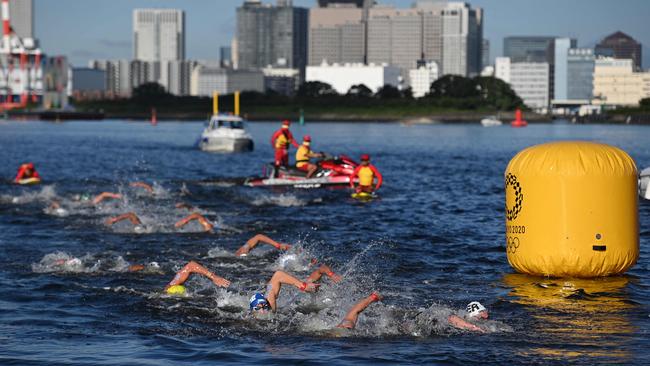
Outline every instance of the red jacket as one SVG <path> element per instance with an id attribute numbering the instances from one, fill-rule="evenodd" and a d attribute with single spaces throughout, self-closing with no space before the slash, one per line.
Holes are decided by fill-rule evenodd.
<path id="1" fill-rule="evenodd" d="M 382 184 L 383 180 L 382 176 L 373 164 L 368 164 L 367 167 L 371 169 L 374 175 L 377 179 L 377 183 L 375 186 L 374 190 L 378 190 Z M 354 179 L 359 176 L 358 175 L 360 169 L 364 167 L 363 165 L 358 165 L 350 177 L 350 186 L 353 187 L 354 185 Z"/>
<path id="2" fill-rule="evenodd" d="M 291 132 L 287 128 L 286 131 L 282 128 L 280 128 L 272 135 L 271 140 L 271 144 L 275 150 L 275 143 L 277 139 L 280 135 L 284 133 L 287 140 L 289 140 L 294 147 L 298 149 L 299 145 L 295 140 Z"/>

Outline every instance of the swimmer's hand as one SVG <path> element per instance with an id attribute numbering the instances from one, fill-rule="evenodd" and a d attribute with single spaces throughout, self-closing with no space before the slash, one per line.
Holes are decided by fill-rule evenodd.
<path id="1" fill-rule="evenodd" d="M 221 277 L 214 275 L 211 279 L 215 285 L 226 288 L 230 286 L 231 282 Z"/>
<path id="2" fill-rule="evenodd" d="M 289 244 L 280 244 L 277 249 L 281 250 L 285 250 L 285 251 L 290 249 L 291 247 L 291 245 Z"/>
<path id="3" fill-rule="evenodd" d="M 373 302 L 378 302 L 382 300 L 383 300 L 383 296 L 381 295 L 377 292 L 373 292 L 372 294 L 371 292 L 370 298 L 371 298 Z"/>
<path id="4" fill-rule="evenodd" d="M 321 285 L 319 284 L 308 282 L 303 282 L 303 283 L 299 288 L 301 291 L 310 293 L 317 292 L 320 288 Z"/>
<path id="5" fill-rule="evenodd" d="M 328 272 L 327 275 L 333 282 L 338 283 L 342 280 L 342 277 L 339 275 L 333 272 Z"/>

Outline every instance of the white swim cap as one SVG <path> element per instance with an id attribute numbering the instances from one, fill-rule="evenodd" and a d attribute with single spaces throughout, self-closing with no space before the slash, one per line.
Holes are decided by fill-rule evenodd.
<path id="1" fill-rule="evenodd" d="M 478 316 L 481 311 L 485 311 L 487 310 L 481 303 L 477 301 L 472 301 L 474 302 L 471 302 L 467 305 L 466 310 L 469 316 L 472 317 Z"/>
<path id="2" fill-rule="evenodd" d="M 144 233 L 146 232 L 146 228 L 144 226 L 140 225 L 136 225 L 134 228 L 134 232 L 139 234 Z"/>

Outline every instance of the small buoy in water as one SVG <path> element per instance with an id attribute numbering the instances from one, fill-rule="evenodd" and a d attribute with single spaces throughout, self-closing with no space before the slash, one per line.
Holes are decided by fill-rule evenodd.
<path id="1" fill-rule="evenodd" d="M 639 253 L 638 199 L 636 166 L 628 154 L 618 148 L 603 144 L 588 142 L 567 141 L 549 143 L 530 147 L 518 153 L 510 162 L 505 173 L 506 207 L 506 245 L 508 262 L 519 272 L 535 275 L 565 277 L 597 277 L 623 273 L 636 263 Z"/>
<path id="2" fill-rule="evenodd" d="M 522 115 L 522 111 L 519 109 L 517 109 L 515 113 L 515 120 L 511 122 L 511 126 L 514 127 L 525 127 L 528 125 L 527 121 L 523 120 Z"/>

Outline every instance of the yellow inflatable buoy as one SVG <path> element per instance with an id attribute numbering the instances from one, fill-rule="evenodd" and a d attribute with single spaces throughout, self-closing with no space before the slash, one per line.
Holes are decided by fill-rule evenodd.
<path id="1" fill-rule="evenodd" d="M 508 262 L 519 272 L 535 275 L 562 277 L 570 276 L 588 278 L 622 273 L 635 264 L 639 255 L 639 239 L 637 177 L 636 166 L 628 154 L 618 148 L 603 144 L 587 142 L 568 141 L 548 143 L 531 147 L 518 153 L 510 162 L 505 173 L 506 207 L 506 246 Z"/>
<path id="2" fill-rule="evenodd" d="M 167 294 L 174 295 L 184 295 L 186 292 L 186 288 L 182 285 L 174 285 L 172 286 L 171 286 L 165 291 Z"/>

